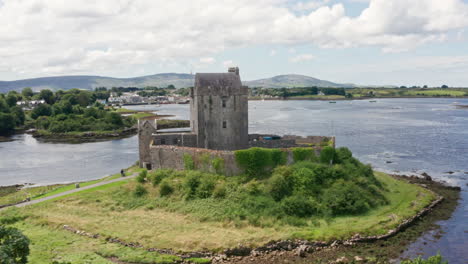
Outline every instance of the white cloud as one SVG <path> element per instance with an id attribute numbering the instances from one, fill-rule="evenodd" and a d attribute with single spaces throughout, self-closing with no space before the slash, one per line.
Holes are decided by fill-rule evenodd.
<path id="1" fill-rule="evenodd" d="M 331 1 L 329 0 L 322 0 L 318 1 L 313 1 L 299 2 L 294 5 L 293 5 L 292 9 L 298 11 L 309 11 L 325 5 L 329 3 Z"/>
<path id="2" fill-rule="evenodd" d="M 227 60 L 223 62 L 223 65 L 224 69 L 228 69 L 227 68 L 235 66 L 232 60 Z"/>
<path id="3" fill-rule="evenodd" d="M 314 55 L 310 54 L 301 54 L 299 55 L 298 55 L 294 57 L 290 58 L 290 62 L 296 63 L 301 62 L 313 60 L 315 57 Z"/>
<path id="4" fill-rule="evenodd" d="M 186 0 L 152 0 L 102 0 L 98 1 L 86 0 L 0 0 L 0 59 L 16 74 L 30 75 L 92 73 L 115 71 L 124 72 L 134 72 L 149 64 L 161 64 L 182 63 L 199 58 L 213 58 L 226 49 L 258 45 L 298 45 L 309 44 L 327 48 L 362 46 L 376 46 L 387 52 L 405 51 L 426 43 L 445 41 L 447 33 L 468 27 L 468 5 L 461 0 L 370 0 L 368 7 L 357 17 L 347 17 L 344 4 L 312 8 L 317 3 L 328 4 L 321 0 L 300 2 L 304 11 L 296 14 L 294 8 L 285 6 L 285 0 L 227 0 L 223 1 L 209 0 L 190 1 Z"/>
<path id="5" fill-rule="evenodd" d="M 212 57 L 203 57 L 205 58 L 200 58 L 200 63 L 205 64 L 212 64 L 216 62 L 216 59 Z"/>

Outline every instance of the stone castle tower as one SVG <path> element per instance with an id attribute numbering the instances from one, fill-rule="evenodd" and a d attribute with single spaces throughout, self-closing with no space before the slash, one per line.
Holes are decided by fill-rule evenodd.
<path id="1" fill-rule="evenodd" d="M 218 150 L 230 150 L 243 149 L 248 147 L 248 88 L 242 85 L 239 73 L 239 68 L 229 68 L 228 73 L 197 73 L 195 77 L 195 85 L 191 92 L 192 101 L 190 105 L 191 115 L 191 125 L 192 133 L 197 134 L 197 147 L 202 148 Z"/>

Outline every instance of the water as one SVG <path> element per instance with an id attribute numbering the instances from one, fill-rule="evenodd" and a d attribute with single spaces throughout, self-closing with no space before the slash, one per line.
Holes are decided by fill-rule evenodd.
<path id="1" fill-rule="evenodd" d="M 265 133 L 305 135 L 334 135 L 337 139 L 337 146 L 345 146 L 350 148 L 356 157 L 366 163 L 370 163 L 377 169 L 390 172 L 397 171 L 405 174 L 426 172 L 435 178 L 462 187 L 462 202 L 449 220 L 440 222 L 443 235 L 436 240 L 430 231 L 407 249 L 403 256 L 414 256 L 417 252 L 427 256 L 436 254 L 438 250 L 452 263 L 461 263 L 468 258 L 468 195 L 467 191 L 468 175 L 468 109 L 456 109 L 453 103 L 468 105 L 468 99 L 377 99 L 376 103 L 365 101 L 338 101 L 335 105 L 324 101 L 249 101 L 249 125 L 250 133 Z M 30 182 L 40 184 L 76 181 L 98 178 L 108 174 L 117 173 L 122 168 L 127 167 L 136 161 L 138 149 L 136 137 L 105 142 L 78 144 L 58 144 L 42 143 L 27 135 L 16 135 L 14 141 L 0 143 L 0 185 Z M 127 108 L 142 110 L 155 110 L 159 114 L 174 114 L 176 119 L 189 119 L 189 105 L 163 105 L 159 107 L 153 106 L 132 106 Z M 448 171 L 456 172 L 450 175 Z"/>

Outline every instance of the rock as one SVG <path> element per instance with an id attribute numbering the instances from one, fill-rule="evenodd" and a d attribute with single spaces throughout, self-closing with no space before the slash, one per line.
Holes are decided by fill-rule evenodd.
<path id="1" fill-rule="evenodd" d="M 303 245 L 302 245 L 298 247 L 295 252 L 296 255 L 302 257 L 306 257 L 306 255 L 309 250 L 309 246 Z"/>
<path id="2" fill-rule="evenodd" d="M 424 171 L 421 175 L 423 176 L 423 180 L 424 179 L 427 181 L 432 181 L 432 177 L 430 176 L 425 172 Z"/>
<path id="3" fill-rule="evenodd" d="M 239 246 L 239 247 L 231 249 L 228 249 L 224 251 L 224 255 L 225 254 L 228 256 L 246 256 L 250 255 L 251 251 L 251 249 L 247 247 L 241 246 Z"/>
<path id="4" fill-rule="evenodd" d="M 361 262 L 365 260 L 363 258 L 359 256 L 355 256 L 354 259 L 356 262 Z"/>
<path id="5" fill-rule="evenodd" d="M 387 165 L 388 164 L 394 163 L 391 161 L 386 161 Z"/>
<path id="6" fill-rule="evenodd" d="M 454 174 L 456 172 L 450 171 L 446 172 L 443 173 L 447 174 Z"/>
<path id="7" fill-rule="evenodd" d="M 350 262 L 348 261 L 350 260 L 345 257 L 340 257 L 342 258 L 339 258 L 334 262 L 339 263 L 345 263 Z"/>
<path id="8" fill-rule="evenodd" d="M 338 245 L 338 241 L 334 241 L 330 246 L 330 247 L 334 248 L 332 247 L 337 247 Z"/>

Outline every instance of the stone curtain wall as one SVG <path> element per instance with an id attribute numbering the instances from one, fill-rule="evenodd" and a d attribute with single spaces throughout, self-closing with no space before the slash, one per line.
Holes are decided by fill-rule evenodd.
<path id="1" fill-rule="evenodd" d="M 222 173 L 228 176 L 238 175 L 243 173 L 243 169 L 238 166 L 235 157 L 234 151 L 225 151 L 204 149 L 200 148 L 184 147 L 165 145 L 154 145 L 150 147 L 152 169 L 169 169 L 182 170 L 186 169 L 184 160 L 188 155 L 193 161 L 194 165 L 194 169 L 201 170 L 207 172 L 216 173 L 216 172 L 220 173 L 213 165 L 212 161 L 215 159 L 223 159 L 223 168 Z M 293 148 L 283 148 L 282 150 L 287 152 L 287 165 L 294 163 L 293 152 Z M 317 156 L 319 156 L 321 151 L 321 147 L 313 147 Z"/>
<path id="2" fill-rule="evenodd" d="M 150 147 L 153 169 L 169 169 L 184 170 L 185 168 L 184 156 L 188 155 L 192 158 L 195 165 L 195 169 L 199 169 L 208 172 L 216 173 L 216 169 L 213 166 L 212 161 L 217 158 L 221 158 L 223 161 L 223 173 L 228 176 L 241 174 L 242 170 L 237 166 L 233 151 L 225 151 L 204 149 L 200 148 L 184 147 L 161 145 L 154 145 Z"/>

